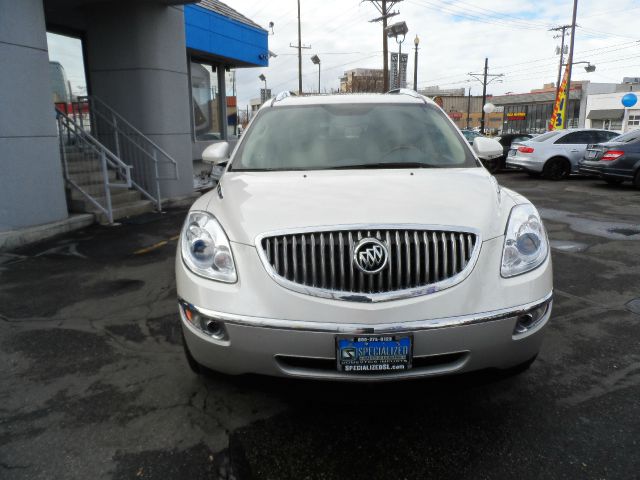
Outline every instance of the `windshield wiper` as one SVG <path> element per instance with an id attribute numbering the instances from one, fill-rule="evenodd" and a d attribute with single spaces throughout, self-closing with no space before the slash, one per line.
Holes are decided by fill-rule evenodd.
<path id="1" fill-rule="evenodd" d="M 386 169 L 409 168 L 438 168 L 438 166 L 419 162 L 379 162 L 377 163 L 373 163 L 357 164 L 337 166 L 328 168 L 329 169 Z"/>

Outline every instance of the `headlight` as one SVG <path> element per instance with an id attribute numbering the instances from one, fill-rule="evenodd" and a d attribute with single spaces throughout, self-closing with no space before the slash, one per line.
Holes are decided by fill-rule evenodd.
<path id="1" fill-rule="evenodd" d="M 205 212 L 194 211 L 189 213 L 181 234 L 181 246 L 182 258 L 189 269 L 195 273 L 204 277 L 223 282 L 232 283 L 238 281 L 234 262 L 228 238 L 217 220 L 211 215 Z"/>
<path id="2" fill-rule="evenodd" d="M 534 269 L 544 262 L 548 254 L 548 241 L 546 233 L 538 212 L 532 204 L 516 205 L 511 211 L 505 234 L 505 240 L 500 274 L 504 277 L 512 277 Z"/>

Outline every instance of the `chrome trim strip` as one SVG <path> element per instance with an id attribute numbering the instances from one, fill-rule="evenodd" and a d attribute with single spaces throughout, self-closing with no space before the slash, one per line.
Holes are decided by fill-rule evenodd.
<path id="1" fill-rule="evenodd" d="M 523 305 L 475 314 L 434 319 L 378 324 L 338 323 L 304 321 L 300 320 L 285 320 L 223 313 L 198 307 L 179 299 L 179 303 L 184 303 L 200 314 L 229 324 L 252 327 L 317 332 L 355 334 L 367 333 L 371 334 L 386 333 L 412 332 L 435 329 L 464 326 L 506 319 L 524 314 L 546 303 L 550 304 L 544 316 L 549 317 L 551 311 L 553 292 L 549 292 L 544 298 Z"/>
<path id="2" fill-rule="evenodd" d="M 298 228 L 266 232 L 258 235 L 255 240 L 256 250 L 268 275 L 279 285 L 292 291 L 317 297 L 348 301 L 371 303 L 409 298 L 432 294 L 454 286 L 466 279 L 474 268 L 480 253 L 483 240 L 478 229 L 468 227 L 420 224 L 344 224 L 338 225 Z M 470 260 L 462 271 L 439 282 L 437 277 L 434 283 L 421 286 L 388 292 L 374 293 L 360 293 L 327 289 L 315 286 L 302 285 L 284 278 L 276 273 L 269 262 L 262 246 L 262 240 L 266 237 L 311 233 L 312 243 L 312 274 L 316 279 L 314 233 L 320 233 L 321 248 L 324 247 L 323 232 L 350 231 L 358 231 L 358 241 L 362 238 L 361 231 L 372 230 L 423 230 L 432 231 L 435 242 L 436 278 L 438 274 L 438 249 L 435 231 L 441 231 L 446 264 L 446 238 L 444 232 L 467 233 L 476 235 L 476 240 Z M 402 269 L 401 256 L 397 254 L 398 266 L 398 286 L 402 280 Z M 399 253 L 401 248 L 399 232 L 396 231 L 396 244 Z M 321 282 L 326 285 L 326 275 L 323 268 Z M 359 274 L 359 284 L 364 285 L 364 274 Z M 278 242 L 274 242 L 276 249 Z M 276 261 L 278 260 L 276 251 Z"/>

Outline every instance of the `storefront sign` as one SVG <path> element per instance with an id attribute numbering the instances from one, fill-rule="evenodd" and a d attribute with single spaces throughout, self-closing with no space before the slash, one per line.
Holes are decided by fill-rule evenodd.
<path id="1" fill-rule="evenodd" d="M 512 121 L 524 120 L 526 117 L 526 112 L 510 112 L 508 113 L 507 114 L 507 120 Z"/>

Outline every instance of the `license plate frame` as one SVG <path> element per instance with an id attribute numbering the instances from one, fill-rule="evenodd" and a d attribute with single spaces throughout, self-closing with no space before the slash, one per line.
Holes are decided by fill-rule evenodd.
<path id="1" fill-rule="evenodd" d="M 586 153 L 585 158 L 589 160 L 595 159 L 597 156 L 598 152 L 599 151 L 590 149 L 586 151 Z"/>
<path id="2" fill-rule="evenodd" d="M 412 369 L 413 349 L 413 335 L 408 333 L 390 335 L 374 334 L 337 335 L 335 339 L 336 365 L 338 372 L 350 374 L 381 374 L 398 373 Z"/>

